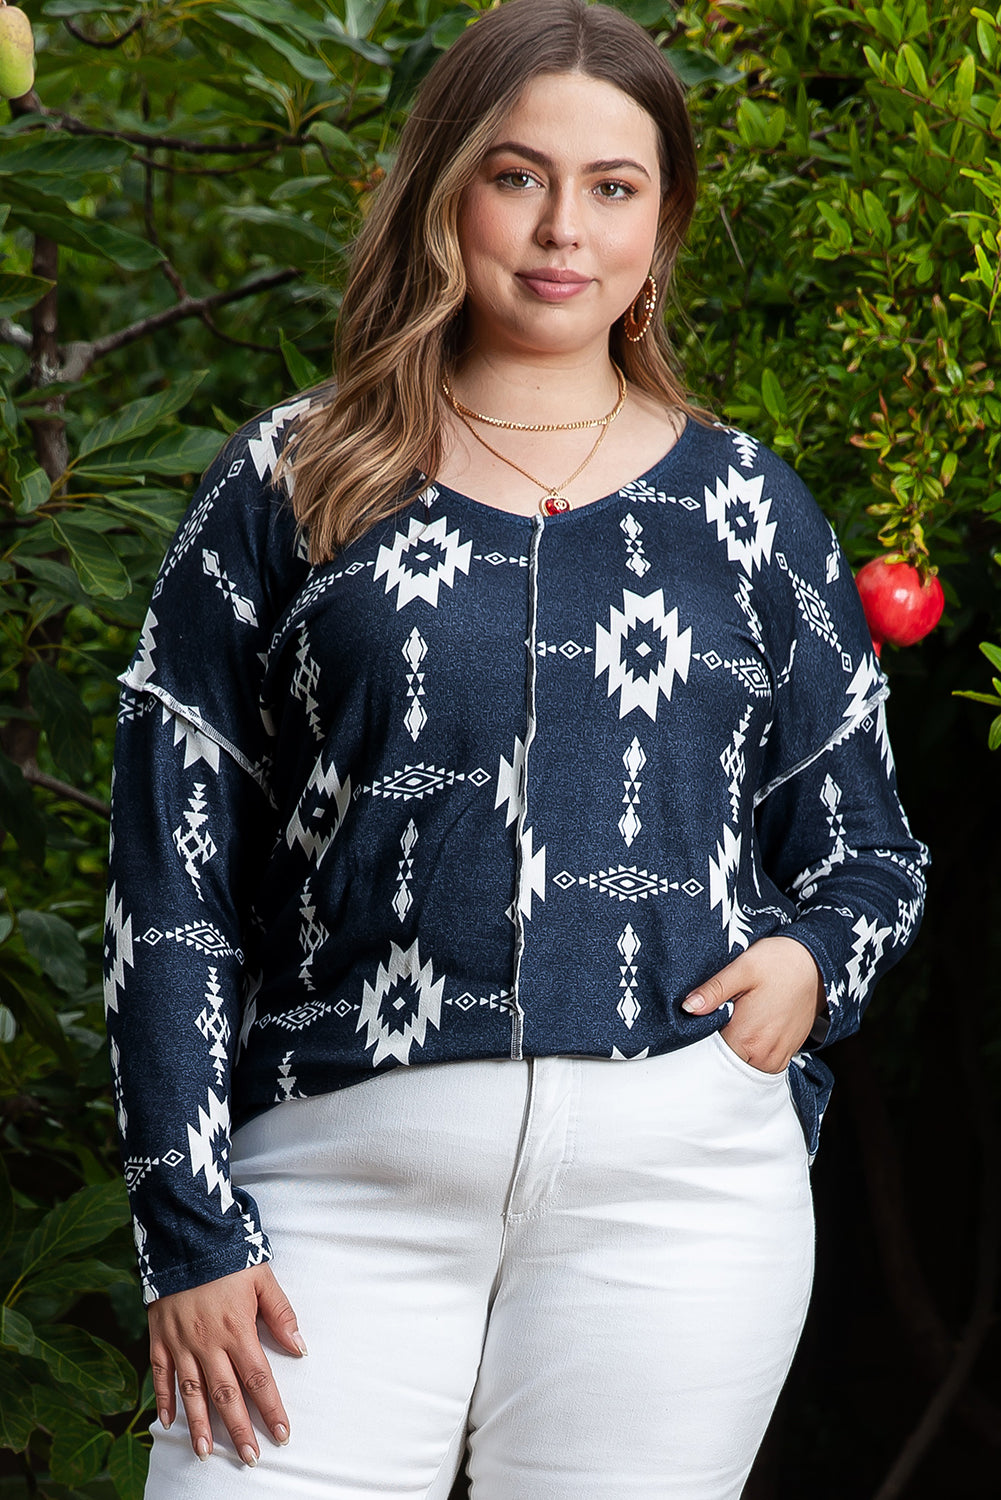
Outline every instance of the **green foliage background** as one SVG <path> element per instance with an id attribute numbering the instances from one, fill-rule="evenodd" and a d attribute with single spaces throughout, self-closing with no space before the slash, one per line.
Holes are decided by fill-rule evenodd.
<path id="1" fill-rule="evenodd" d="M 0 917 L 0 1447 L 9 1450 L 0 1498 L 141 1495 L 149 1386 L 140 1384 L 143 1324 L 118 1167 L 99 993 L 102 885 L 117 675 L 130 654 L 159 561 L 196 478 L 226 434 L 257 410 L 326 374 L 345 253 L 368 194 L 390 164 L 393 132 L 423 71 L 485 4 L 452 5 L 439 0 L 143 0 L 25 0 L 39 54 L 37 93 L 0 110 L 0 744 L 3 899 Z M 674 6 L 663 0 L 622 0 L 621 6 L 664 41 L 690 92 L 701 152 L 703 196 L 670 318 L 691 387 L 719 413 L 776 446 L 813 488 L 856 565 L 883 550 L 940 568 L 949 606 L 936 642 L 883 659 L 911 715 L 940 726 L 925 742 L 946 775 L 980 710 L 953 704 L 952 691 L 980 687 L 976 640 L 1001 629 L 998 455 L 1001 397 L 995 390 L 1001 320 L 1001 12 L 952 2 L 830 5 L 823 0 L 735 0 Z M 875 1005 L 878 1066 L 904 1097 L 921 1076 L 917 1022 L 879 1029 L 879 1007 L 900 1006 L 901 986 Z M 1001 1016 L 995 985 L 980 1008 L 978 1087 L 999 1079 Z M 972 1296 L 990 1295 L 997 1248 L 989 1205 L 971 1227 L 980 1248 Z M 966 1389 L 966 1420 L 990 1447 L 991 1394 Z M 896 1439 L 955 1361 L 947 1344 Z M 929 989 L 912 968 L 904 978 L 919 1017 Z M 983 875 L 981 894 L 996 915 L 998 888 Z M 989 1312 L 972 1355 L 971 1370 L 988 1343 Z M 798 1491 L 762 1477 L 760 1496 Z M 941 1422 L 910 1465 L 916 1474 Z"/>

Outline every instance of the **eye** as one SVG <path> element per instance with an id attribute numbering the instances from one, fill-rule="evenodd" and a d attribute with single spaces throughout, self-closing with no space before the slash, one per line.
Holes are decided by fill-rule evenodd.
<path id="1" fill-rule="evenodd" d="M 635 195 L 636 189 L 628 183 L 617 180 L 606 180 L 597 184 L 594 190 L 599 197 L 609 201 L 623 201 Z"/>
<path id="2" fill-rule="evenodd" d="M 537 179 L 525 169 L 515 168 L 499 173 L 495 181 L 501 184 L 518 190 L 522 190 L 537 184 Z"/>

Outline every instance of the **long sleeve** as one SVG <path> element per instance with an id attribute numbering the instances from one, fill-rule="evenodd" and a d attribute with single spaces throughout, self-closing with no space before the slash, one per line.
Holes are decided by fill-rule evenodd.
<path id="1" fill-rule="evenodd" d="M 106 928 L 105 994 L 117 1118 L 146 1302 L 268 1259 L 270 1251 L 252 1199 L 232 1186 L 229 1171 L 231 1077 L 248 993 L 254 982 L 253 894 L 276 830 L 269 783 L 272 734 L 260 698 L 263 666 L 276 618 L 293 579 L 305 573 L 287 504 L 270 483 L 282 413 L 269 429 L 233 439 L 206 474 L 161 569 L 136 653 L 124 675 L 115 753 L 110 881 Z"/>
<path id="2" fill-rule="evenodd" d="M 822 1046 L 856 1031 L 875 982 L 904 952 L 917 932 L 924 901 L 927 850 L 912 834 L 899 801 L 885 715 L 888 686 L 875 658 L 851 571 L 818 511 L 808 530 L 816 533 L 801 555 L 813 563 L 777 559 L 791 596 L 788 613 L 799 625 L 778 690 L 766 761 L 766 780 L 757 793 L 756 830 L 764 873 L 795 904 L 796 916 L 786 931 L 810 949 L 821 971 L 826 991 L 829 1019 Z"/>

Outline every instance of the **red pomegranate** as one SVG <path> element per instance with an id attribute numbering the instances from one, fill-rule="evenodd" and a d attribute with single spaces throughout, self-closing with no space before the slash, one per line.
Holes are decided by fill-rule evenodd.
<path id="1" fill-rule="evenodd" d="M 938 577 L 930 573 L 923 581 L 918 569 L 904 561 L 889 561 L 882 556 L 865 563 L 856 576 L 856 582 L 877 656 L 884 641 L 899 646 L 909 646 L 922 639 L 938 624 L 944 609 L 944 593 Z"/>

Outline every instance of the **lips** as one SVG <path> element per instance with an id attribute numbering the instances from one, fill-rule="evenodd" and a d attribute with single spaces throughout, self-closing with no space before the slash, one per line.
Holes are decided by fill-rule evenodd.
<path id="1" fill-rule="evenodd" d="M 563 268 L 541 267 L 518 273 L 518 279 L 542 300 L 553 302 L 563 301 L 580 294 L 592 283 L 592 279 L 575 271 Z"/>

